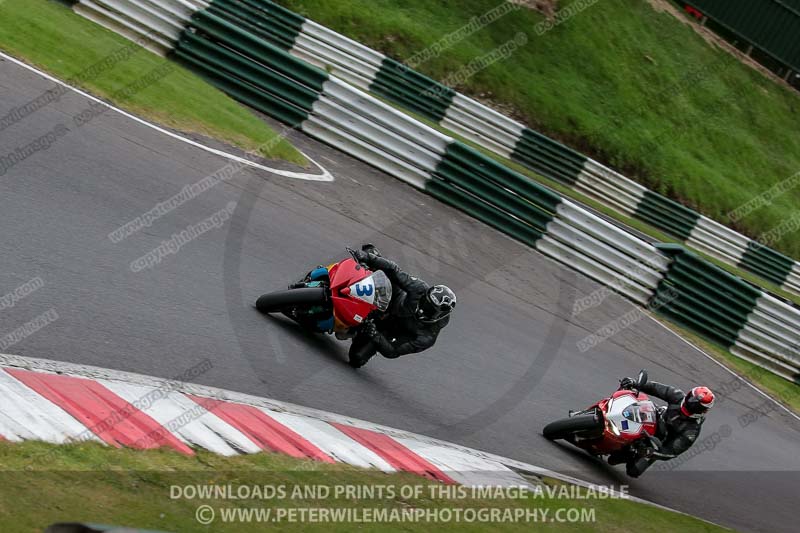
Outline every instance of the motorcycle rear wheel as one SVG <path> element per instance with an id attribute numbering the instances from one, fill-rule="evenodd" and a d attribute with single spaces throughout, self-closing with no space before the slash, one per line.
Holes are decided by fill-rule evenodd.
<path id="1" fill-rule="evenodd" d="M 301 288 L 274 292 L 265 294 L 259 297 L 256 302 L 256 308 L 263 313 L 279 313 L 284 312 L 294 307 L 304 307 L 322 304 L 326 301 L 326 289 L 323 287 L 312 287 L 310 288 Z"/>
<path id="2" fill-rule="evenodd" d="M 594 414 L 588 414 L 584 415 L 579 415 L 554 421 L 545 426 L 542 432 L 544 437 L 550 440 L 563 439 L 576 436 L 593 436 L 602 434 L 602 423 L 598 417 Z"/>

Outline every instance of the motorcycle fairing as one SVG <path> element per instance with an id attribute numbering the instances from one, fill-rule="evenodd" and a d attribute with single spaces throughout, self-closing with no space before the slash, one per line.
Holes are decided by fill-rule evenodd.
<path id="1" fill-rule="evenodd" d="M 623 437 L 629 437 L 638 438 L 643 430 L 654 436 L 656 428 L 656 412 L 655 405 L 648 399 L 643 400 L 631 394 L 614 396 L 607 405 L 606 418 L 609 422 L 614 424 Z"/>
<path id="2" fill-rule="evenodd" d="M 365 268 L 352 259 L 346 259 L 332 267 L 329 271 L 331 294 L 334 309 L 335 329 L 339 330 L 358 326 L 376 309 L 383 311 L 387 310 L 391 295 L 391 284 L 383 272 L 373 272 Z"/>
<path id="3" fill-rule="evenodd" d="M 589 410 L 597 410 L 599 415 L 603 418 L 605 426 L 602 436 L 576 440 L 573 444 L 594 454 L 605 454 L 610 453 L 636 441 L 645 433 L 655 435 L 657 427 L 656 408 L 646 394 L 641 393 L 637 396 L 634 392 L 627 390 L 618 390 L 611 397 L 602 400 L 591 406 Z M 645 407 L 646 413 L 652 408 L 653 421 L 641 422 L 632 421 L 624 416 L 623 412 L 632 405 L 640 405 L 645 403 L 650 407 Z M 613 432 L 616 427 L 617 433 Z M 637 411 L 641 410 L 637 407 Z"/>

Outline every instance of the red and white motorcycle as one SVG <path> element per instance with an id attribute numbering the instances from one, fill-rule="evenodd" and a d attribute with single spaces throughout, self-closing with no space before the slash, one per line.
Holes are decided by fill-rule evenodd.
<path id="1" fill-rule="evenodd" d="M 619 389 L 612 395 L 579 412 L 571 412 L 569 417 L 552 422 L 543 428 L 543 435 L 550 440 L 563 439 L 593 455 L 599 456 L 608 454 L 628 447 L 638 455 L 648 456 L 661 445 L 655 436 L 658 422 L 658 409 L 648 396 L 638 390 L 647 382 L 647 371 L 641 370 L 636 383 L 631 390 Z"/>

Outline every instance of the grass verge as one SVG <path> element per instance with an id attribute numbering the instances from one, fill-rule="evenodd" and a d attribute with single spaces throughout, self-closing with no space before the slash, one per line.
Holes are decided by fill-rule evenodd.
<path id="1" fill-rule="evenodd" d="M 800 187 L 795 187 L 734 224 L 726 214 L 800 170 L 800 96 L 746 66 L 726 52 L 708 44 L 690 28 L 667 13 L 655 11 L 646 1 L 606 0 L 580 4 L 586 7 L 542 34 L 536 31 L 544 16 L 530 9 L 518 9 L 434 54 L 416 68 L 436 79 L 445 80 L 471 61 L 495 49 L 520 32 L 528 34 L 528 43 L 508 58 L 494 62 L 455 86 L 460 91 L 494 103 L 538 130 L 615 167 L 642 184 L 755 238 L 797 215 Z M 497 0 L 466 0 L 457 4 L 424 0 L 278 0 L 282 4 L 359 41 L 401 60 L 413 57 L 442 38 L 498 6 Z M 800 241 L 787 232 L 773 246 L 788 255 L 800 259 Z M 567 8 L 576 2 L 561 0 L 557 6 Z"/>
<path id="2" fill-rule="evenodd" d="M 194 74 L 176 64 L 149 52 L 129 41 L 76 14 L 63 4 L 49 0 L 5 0 L 0 3 L 0 49 L 140 116 L 181 131 L 201 134 L 221 140 L 249 151 L 256 150 L 264 157 L 289 161 L 301 165 L 306 163 L 305 158 L 290 144 L 250 111 Z M 31 100 L 39 96 L 31 94 Z M 86 70 L 95 65 L 94 70 Z"/>
<path id="3" fill-rule="evenodd" d="M 460 512 L 466 517 L 467 509 L 497 509 L 505 514 L 535 510 L 540 520 L 535 526 L 554 531 L 628 531 L 632 533 L 670 531 L 714 532 L 728 531 L 690 517 L 622 499 L 570 499 L 549 497 L 545 489 L 535 497 L 506 494 L 504 498 L 469 494 L 463 499 L 441 492 L 446 486 L 409 474 L 389 474 L 337 464 L 331 465 L 266 453 L 228 458 L 204 452 L 190 458 L 169 450 L 138 451 L 112 448 L 93 443 L 58 446 L 37 442 L 14 443 L 0 442 L 0 529 L 5 532 L 39 531 L 51 523 L 69 521 L 100 523 L 172 531 L 262 531 L 266 526 L 286 531 L 382 531 L 387 530 L 420 531 L 442 530 L 477 531 L 493 530 L 529 531 L 533 522 L 506 523 L 430 522 L 380 523 L 312 523 L 308 520 L 267 525 L 257 521 L 235 520 L 223 524 L 222 509 L 268 509 L 273 517 L 283 509 L 381 509 L 394 513 L 430 510 L 442 517 Z M 266 497 L 227 499 L 187 498 L 187 486 L 232 487 L 235 494 L 258 487 Z M 557 509 L 577 509 L 577 516 L 590 517 L 593 509 L 594 521 L 563 523 L 548 520 L 557 516 Z M 199 524 L 195 515 L 200 504 L 215 508 L 216 519 L 209 527 Z M 346 494 L 355 490 L 373 490 L 373 494 Z M 316 494 L 295 494 L 296 490 L 317 490 Z M 276 497 L 267 498 L 271 490 Z M 547 519 L 541 519 L 547 509 Z"/>

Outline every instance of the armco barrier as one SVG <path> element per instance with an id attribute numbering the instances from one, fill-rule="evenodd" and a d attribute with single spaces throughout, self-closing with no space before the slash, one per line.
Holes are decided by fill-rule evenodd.
<path id="1" fill-rule="evenodd" d="M 438 124 L 501 156 L 507 157 L 543 175 L 564 183 L 606 205 L 649 224 L 681 240 L 689 246 L 729 264 L 737 266 L 800 295 L 800 265 L 784 255 L 765 247 L 684 206 L 646 189 L 627 178 L 582 154 L 492 110 L 480 103 L 456 92 L 388 57 L 269 1 L 243 0 L 216 0 L 210 5 L 228 8 L 233 5 L 258 6 L 248 13 L 264 20 L 264 38 L 273 39 L 292 54 L 323 68 L 354 85 L 385 98 Z"/>
<path id="2" fill-rule="evenodd" d="M 681 298 L 668 304 L 662 311 L 788 379 L 796 379 L 799 367 L 796 347 L 799 312 L 678 247 L 656 247 L 611 224 L 487 156 L 401 112 L 287 50 L 288 42 L 299 43 L 298 20 L 268 3 L 251 0 L 218 0 L 180 20 L 185 27 L 171 42 L 172 56 L 228 93 L 251 106 L 371 164 L 535 248 L 545 254 L 605 284 L 641 305 L 649 304 L 668 287 L 675 287 Z M 633 197 L 642 193 L 616 174 L 610 174 L 605 186 L 625 190 Z M 183 13 L 175 5 L 188 10 L 185 0 L 152 0 L 146 4 L 163 4 L 162 11 Z M 542 153 L 553 151 L 539 136 L 535 136 Z M 148 33 L 146 17 L 137 21 L 141 32 Z M 262 4 L 275 11 L 260 16 Z M 666 209 L 660 202 L 652 201 L 653 210 Z M 352 45 L 349 52 L 364 52 L 359 46 Z M 114 0 L 115 6 L 137 2 Z M 708 226 L 708 235 L 718 229 Z"/>
<path id="3" fill-rule="evenodd" d="M 655 247 L 673 259 L 657 290 L 655 298 L 660 300 L 659 312 L 680 323 L 727 347 L 735 354 L 787 379 L 800 383 L 800 313 L 796 308 L 789 306 L 678 245 L 662 244 Z"/>

